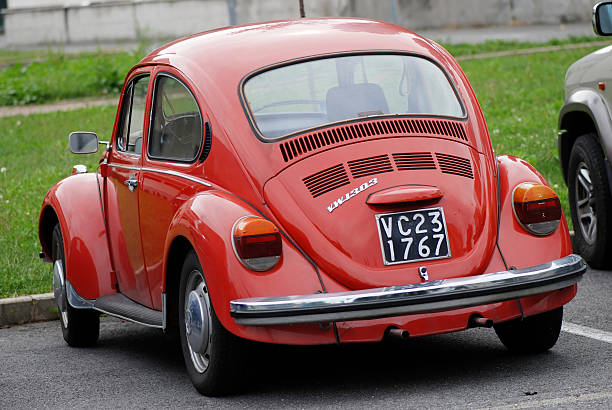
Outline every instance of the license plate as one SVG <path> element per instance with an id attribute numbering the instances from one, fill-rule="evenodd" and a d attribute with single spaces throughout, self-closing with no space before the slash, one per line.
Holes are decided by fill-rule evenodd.
<path id="1" fill-rule="evenodd" d="M 375 215 L 377 223 L 384 265 L 389 265 L 451 257 L 444 214 L 442 207 L 423 209 L 418 210 Z"/>

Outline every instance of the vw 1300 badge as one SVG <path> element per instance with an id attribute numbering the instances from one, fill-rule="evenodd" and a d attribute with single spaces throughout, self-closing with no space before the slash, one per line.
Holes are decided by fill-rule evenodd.
<path id="1" fill-rule="evenodd" d="M 330 213 L 334 211 L 338 207 L 347 201 L 361 192 L 378 183 L 377 178 L 373 178 L 367 182 L 362 184 L 358 187 L 353 189 L 347 193 L 330 204 L 327 208 Z"/>

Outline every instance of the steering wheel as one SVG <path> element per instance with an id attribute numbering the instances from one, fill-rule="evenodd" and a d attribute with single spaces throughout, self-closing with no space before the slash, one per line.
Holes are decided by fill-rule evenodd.
<path id="1" fill-rule="evenodd" d="M 177 142 L 183 145 L 186 145 L 192 142 L 190 136 L 191 138 L 191 133 L 185 132 L 180 132 L 185 130 L 189 124 L 188 123 L 189 115 L 184 115 L 173 119 L 167 123 L 162 129 L 160 139 L 160 143 L 162 144 L 170 142 Z"/>

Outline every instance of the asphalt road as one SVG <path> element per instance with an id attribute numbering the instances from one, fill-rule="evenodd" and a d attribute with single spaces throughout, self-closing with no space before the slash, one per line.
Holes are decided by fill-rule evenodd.
<path id="1" fill-rule="evenodd" d="M 582 327 L 570 326 L 572 331 L 587 332 L 587 337 L 563 331 L 557 344 L 549 353 L 533 356 L 514 356 L 507 352 L 491 329 L 473 329 L 458 333 L 413 339 L 406 342 L 343 346 L 301 347 L 258 346 L 245 372 L 248 382 L 244 393 L 224 398 L 209 398 L 201 396 L 193 389 L 185 371 L 177 345 L 166 338 L 161 332 L 111 318 L 102 318 L 100 345 L 89 349 L 73 349 L 64 344 L 58 321 L 24 325 L 0 330 L 0 409 L 25 408 L 189 408 L 193 407 L 236 408 L 421 408 L 425 407 L 468 408 L 612 408 L 612 272 L 589 271 L 582 280 L 577 298 L 566 306 L 564 321 Z"/>

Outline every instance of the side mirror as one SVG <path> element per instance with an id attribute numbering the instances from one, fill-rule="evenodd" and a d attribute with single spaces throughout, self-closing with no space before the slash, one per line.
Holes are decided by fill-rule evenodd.
<path id="1" fill-rule="evenodd" d="M 593 7 L 593 26 L 595 33 L 604 36 L 612 36 L 612 2 L 600 2 Z"/>
<path id="2" fill-rule="evenodd" d="M 88 154 L 97 152 L 99 143 L 97 134 L 92 132 L 72 132 L 69 136 L 69 147 L 71 152 L 77 154 Z"/>

